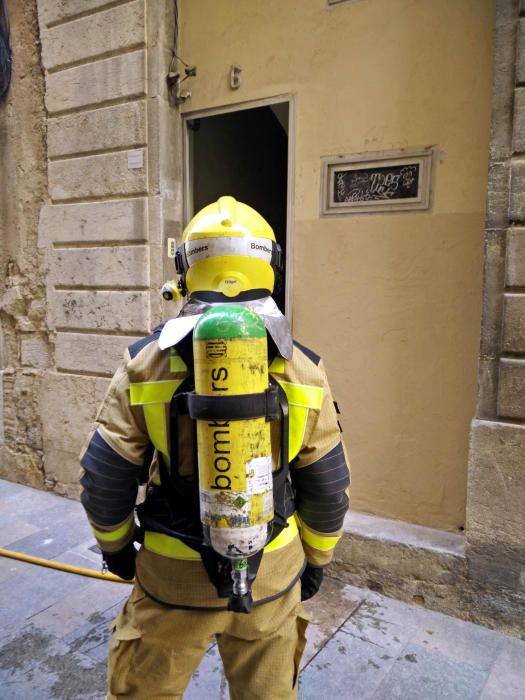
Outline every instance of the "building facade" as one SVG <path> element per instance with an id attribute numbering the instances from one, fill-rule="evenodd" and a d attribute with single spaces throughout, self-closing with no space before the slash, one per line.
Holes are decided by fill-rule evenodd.
<path id="1" fill-rule="evenodd" d="M 525 7 L 517 0 L 393 0 L 385 5 L 376 0 L 233 2 L 210 0 L 26 0 L 9 3 L 14 68 L 10 92 L 0 107 L 2 233 L 1 362 L 3 426 L 1 476 L 73 496 L 78 493 L 78 452 L 124 348 L 178 308 L 161 301 L 159 289 L 175 272 L 166 252 L 168 239 L 177 240 L 194 210 L 221 194 L 232 194 L 256 206 L 271 222 L 286 252 L 285 290 L 278 301 L 292 320 L 294 336 L 323 356 L 339 406 L 353 469 L 352 511 L 332 575 L 511 630 L 525 591 L 524 458 L 524 221 Z"/>

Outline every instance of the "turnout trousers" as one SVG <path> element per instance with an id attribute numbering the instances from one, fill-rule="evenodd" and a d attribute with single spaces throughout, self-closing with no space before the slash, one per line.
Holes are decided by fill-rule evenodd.
<path id="1" fill-rule="evenodd" d="M 305 632 L 308 622 L 308 616 L 300 601 L 300 583 L 296 584 L 289 592 L 275 600 L 253 608 L 250 614 L 219 611 L 182 610 L 163 607 L 148 598 L 136 582 L 132 594 L 115 620 L 109 651 L 108 680 L 108 700 L 127 698 L 131 700 L 182 700 L 184 691 L 212 641 L 216 639 L 229 687 L 231 700 L 294 700 L 297 696 L 299 666 L 305 644 Z"/>

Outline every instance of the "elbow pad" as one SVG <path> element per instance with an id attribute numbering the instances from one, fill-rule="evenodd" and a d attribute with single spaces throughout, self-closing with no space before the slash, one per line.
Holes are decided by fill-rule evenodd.
<path id="1" fill-rule="evenodd" d="M 95 522 L 101 525 L 111 525 L 128 517 L 134 506 L 142 467 L 127 460 L 119 454 L 96 432 L 93 436 L 83 457 L 81 463 L 85 471 L 80 481 L 83 488 L 81 495 L 81 501 L 89 517 Z"/>
<path id="2" fill-rule="evenodd" d="M 341 529 L 349 503 L 346 491 L 350 482 L 349 472 L 341 442 L 334 448 L 322 458 L 316 462 L 307 466 L 290 470 L 292 481 L 296 491 L 296 507 L 301 520 L 309 527 L 319 532 L 333 533 Z"/>

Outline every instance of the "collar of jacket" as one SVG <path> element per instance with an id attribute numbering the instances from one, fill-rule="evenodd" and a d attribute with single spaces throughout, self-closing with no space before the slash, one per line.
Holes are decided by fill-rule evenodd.
<path id="1" fill-rule="evenodd" d="M 279 309 L 272 297 L 268 296 L 263 298 L 244 302 L 232 302 L 249 308 L 256 312 L 263 320 L 266 328 L 277 348 L 281 356 L 288 360 L 292 358 L 293 350 L 293 342 L 289 322 Z M 191 298 L 182 308 L 178 316 L 167 321 L 163 328 L 158 341 L 160 349 L 164 350 L 175 345 L 191 332 L 202 314 L 206 311 L 224 303 L 208 303 Z"/>

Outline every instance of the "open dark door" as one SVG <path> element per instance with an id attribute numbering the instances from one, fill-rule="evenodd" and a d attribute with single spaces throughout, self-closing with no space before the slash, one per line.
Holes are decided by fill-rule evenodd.
<path id="1" fill-rule="evenodd" d="M 256 209 L 271 225 L 286 257 L 288 163 L 289 102 L 283 102 L 270 105 L 187 119 L 189 151 L 188 218 L 203 207 L 224 195 L 230 195 Z M 285 312 L 285 274 L 283 274 L 283 282 L 280 290 L 274 296 L 281 310 Z"/>

